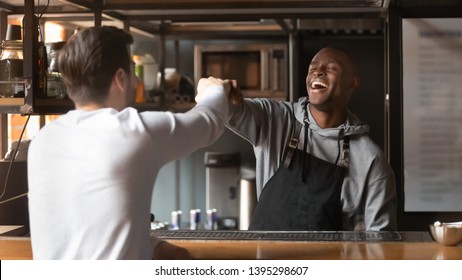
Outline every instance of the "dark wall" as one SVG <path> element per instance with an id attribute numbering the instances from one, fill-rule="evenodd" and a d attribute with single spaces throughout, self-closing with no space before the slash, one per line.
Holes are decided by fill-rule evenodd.
<path id="1" fill-rule="evenodd" d="M 306 96 L 305 78 L 309 64 L 313 56 L 322 48 L 327 45 L 341 48 L 348 52 L 357 62 L 359 66 L 361 81 L 360 87 L 353 97 L 350 104 L 350 110 L 359 117 L 359 119 L 370 126 L 370 136 L 384 151 L 385 141 L 385 71 L 384 38 L 383 34 L 367 34 L 363 35 L 353 34 L 351 35 L 347 34 L 331 35 L 311 33 L 307 33 L 300 36 L 300 58 L 299 62 L 300 68 L 299 84 L 300 92 L 299 96 Z"/>

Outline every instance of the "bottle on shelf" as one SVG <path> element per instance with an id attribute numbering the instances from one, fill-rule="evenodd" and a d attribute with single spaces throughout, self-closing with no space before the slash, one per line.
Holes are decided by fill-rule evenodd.
<path id="1" fill-rule="evenodd" d="M 136 75 L 138 79 L 136 93 L 135 99 L 135 103 L 141 103 L 145 102 L 144 89 L 144 67 L 142 59 L 142 57 L 138 55 L 134 55 L 133 58 L 134 63 L 135 61 L 135 75 Z"/>

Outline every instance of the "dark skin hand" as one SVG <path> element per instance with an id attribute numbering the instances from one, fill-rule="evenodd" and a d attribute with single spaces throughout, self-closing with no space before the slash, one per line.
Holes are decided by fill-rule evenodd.
<path id="1" fill-rule="evenodd" d="M 165 241 L 160 242 L 153 252 L 153 259 L 168 260 L 190 260 L 191 256 L 188 251 L 184 248 L 174 245 Z"/>
<path id="2" fill-rule="evenodd" d="M 236 80 L 224 80 L 227 82 L 231 85 L 230 91 L 228 94 L 228 100 L 230 100 L 233 105 L 238 105 L 243 103 L 243 97 L 242 93 L 239 89 L 239 87 Z"/>

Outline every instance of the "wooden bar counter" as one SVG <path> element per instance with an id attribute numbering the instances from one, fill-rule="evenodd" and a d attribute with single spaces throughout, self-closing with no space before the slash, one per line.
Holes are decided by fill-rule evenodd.
<path id="1" fill-rule="evenodd" d="M 397 241 L 295 241 L 285 240 L 233 240 L 199 239 L 190 238 L 186 239 L 176 238 L 166 239 L 170 242 L 188 249 L 194 259 L 281 259 L 288 260 L 295 259 L 320 260 L 433 260 L 451 259 L 456 260 L 462 260 L 462 244 L 455 246 L 445 246 L 433 241 L 426 232 L 408 232 L 400 234 L 404 237 Z M 27 260 L 32 258 L 30 238 L 26 237 L 0 237 L 0 260 Z"/>

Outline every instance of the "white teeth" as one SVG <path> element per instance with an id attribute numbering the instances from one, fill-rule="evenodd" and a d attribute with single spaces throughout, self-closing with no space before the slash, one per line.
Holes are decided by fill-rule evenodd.
<path id="1" fill-rule="evenodd" d="M 321 86 L 325 88 L 329 87 L 327 86 L 328 85 L 319 81 L 314 81 L 316 82 L 313 82 L 311 86 L 313 87 L 311 88 L 315 88 L 317 86 Z"/>

